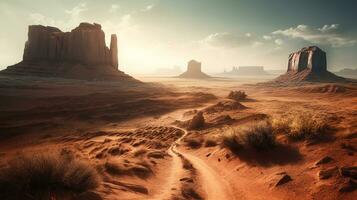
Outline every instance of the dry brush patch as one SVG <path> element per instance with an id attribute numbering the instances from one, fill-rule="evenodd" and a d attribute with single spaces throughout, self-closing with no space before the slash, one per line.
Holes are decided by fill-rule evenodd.
<path id="1" fill-rule="evenodd" d="M 56 152 L 40 153 L 34 154 L 22 154 L 8 161 L 7 166 L 0 170 L 0 195 L 1 199 L 56 199 L 56 196 L 64 193 L 70 195 L 78 194 L 96 189 L 99 185 L 100 180 L 96 170 L 90 166 L 90 164 L 83 161 L 76 160 L 72 156 L 65 152 L 63 153 Z"/>
<path id="2" fill-rule="evenodd" d="M 238 90 L 240 91 L 230 91 L 229 95 L 228 93 L 228 98 L 233 100 L 238 101 L 246 100 L 247 96 L 248 95 L 244 92 L 246 91 L 242 91 Z"/>
<path id="3" fill-rule="evenodd" d="M 246 148 L 252 148 L 259 151 L 264 150 L 268 150 L 274 148 L 276 145 L 276 138 L 270 123 L 265 121 L 264 121 L 254 123 L 243 129 L 232 129 L 227 132 L 223 134 L 222 138 L 221 145 L 229 149 L 233 152 L 237 152 L 241 149 Z"/>
<path id="4" fill-rule="evenodd" d="M 221 137 L 221 147 L 229 149 L 234 155 L 239 157 L 243 161 L 256 165 L 266 166 L 277 165 L 275 164 L 282 165 L 290 163 L 294 163 L 300 161 L 302 157 L 298 150 L 291 146 L 280 143 L 276 138 L 276 134 L 274 134 L 273 127 L 269 121 L 259 121 L 251 124 L 244 128 L 238 129 L 239 128 L 226 130 Z"/>
<path id="5" fill-rule="evenodd" d="M 328 133 L 331 128 L 324 118 L 316 114 L 308 113 L 302 113 L 298 114 L 291 114 L 293 115 L 277 118 L 273 118 L 272 123 L 275 134 L 284 134 L 291 140 L 295 141 L 304 140 L 313 141 L 317 142 L 328 138 L 329 137 Z"/>

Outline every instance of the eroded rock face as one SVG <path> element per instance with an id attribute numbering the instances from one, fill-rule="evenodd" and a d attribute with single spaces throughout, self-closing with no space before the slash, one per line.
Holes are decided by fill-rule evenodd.
<path id="1" fill-rule="evenodd" d="M 309 46 L 311 47 L 306 47 L 300 50 L 289 55 L 288 66 L 288 72 L 291 71 L 298 72 L 302 71 L 306 69 L 309 69 L 315 72 L 320 72 L 327 71 L 326 53 L 323 51 L 318 47 L 314 46 Z"/>
<path id="2" fill-rule="evenodd" d="M 118 68 L 118 58 L 117 54 L 118 56 L 117 42 L 117 38 L 116 34 L 112 34 L 111 37 L 110 49 L 111 57 L 111 65 L 116 68 Z"/>
<path id="3" fill-rule="evenodd" d="M 57 61 L 78 63 L 88 65 L 110 65 L 117 68 L 117 44 L 116 35 L 112 35 L 111 43 L 110 45 L 111 49 L 107 48 L 105 42 L 105 35 L 99 24 L 82 23 L 70 32 L 61 32 L 58 28 L 39 25 L 33 25 L 29 26 L 28 39 L 26 43 L 23 57 L 23 61 Z"/>
<path id="4" fill-rule="evenodd" d="M 300 50 L 289 55 L 288 62 L 288 68 L 286 73 L 278 77 L 269 83 L 276 84 L 276 83 L 280 84 L 294 84 L 304 82 L 329 82 L 327 83 L 336 82 L 349 82 L 349 80 L 335 75 L 327 70 L 326 53 L 318 47 L 314 46 L 306 47 Z"/>
<path id="5" fill-rule="evenodd" d="M 36 76 L 47 77 L 53 77 L 92 80 L 123 80 L 138 81 L 118 70 L 118 57 L 117 38 L 115 34 L 111 35 L 110 49 L 107 47 L 105 41 L 105 35 L 99 24 L 82 23 L 70 32 L 63 32 L 57 28 L 48 26 L 36 25 L 29 26 L 27 43 L 26 42 L 22 61 L 0 72 L 1 74 L 10 75 Z"/>

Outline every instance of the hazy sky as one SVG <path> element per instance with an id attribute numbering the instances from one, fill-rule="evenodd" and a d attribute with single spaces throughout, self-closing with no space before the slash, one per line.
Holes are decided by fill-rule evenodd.
<path id="1" fill-rule="evenodd" d="M 116 33 L 118 37 L 119 59 L 120 69 L 132 74 L 153 72 L 156 68 L 171 67 L 177 65 L 184 69 L 189 59 L 196 59 L 202 62 L 204 70 L 211 73 L 220 72 L 233 66 L 262 65 L 269 69 L 286 69 L 288 53 L 309 45 L 317 45 L 328 53 L 328 68 L 333 71 L 344 67 L 357 68 L 357 0 L 301 0 L 297 1 L 279 0 L 104 0 L 100 1 L 96 0 L 0 0 L 0 69 L 21 61 L 24 45 L 27 38 L 27 26 L 31 24 L 38 24 L 55 26 L 64 31 L 69 31 L 77 26 L 81 22 L 95 22 L 101 24 L 106 34 L 108 42 L 111 33 Z"/>

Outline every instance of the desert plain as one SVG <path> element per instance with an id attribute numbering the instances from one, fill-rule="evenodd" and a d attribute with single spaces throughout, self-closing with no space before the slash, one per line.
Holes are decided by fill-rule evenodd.
<path id="1" fill-rule="evenodd" d="M 357 125 L 357 86 L 352 83 L 313 83 L 294 86 L 280 86 L 258 83 L 270 81 L 271 77 L 255 79 L 215 78 L 199 80 L 168 77 L 137 77 L 140 82 L 127 83 L 111 81 L 91 81 L 55 78 L 11 77 L 1 75 L 0 102 L 0 155 L 2 167 L 13 166 L 12 173 L 16 174 L 16 158 L 35 160 L 51 155 L 49 161 L 70 168 L 85 165 L 91 169 L 78 168 L 79 174 L 87 175 L 86 179 L 73 180 L 77 188 L 64 188 L 33 190 L 28 195 L 38 195 L 45 199 L 204 199 L 219 200 L 246 199 L 354 199 L 356 195 L 356 177 Z M 5 199 L 18 199 L 21 194 L 8 184 L 0 188 Z M 244 97 L 235 98 L 228 94 L 232 91 L 244 91 Z M 251 134 L 252 130 L 262 132 L 263 136 L 246 137 L 242 134 Z M 305 131 L 306 135 L 293 134 L 294 129 Z M 45 161 L 39 168 L 48 166 Z"/>

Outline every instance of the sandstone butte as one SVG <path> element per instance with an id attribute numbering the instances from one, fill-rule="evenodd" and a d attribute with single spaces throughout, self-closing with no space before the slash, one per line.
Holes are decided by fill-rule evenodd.
<path id="1" fill-rule="evenodd" d="M 190 60 L 188 63 L 186 71 L 180 75 L 178 76 L 181 78 L 199 79 L 202 79 L 209 78 L 211 77 L 201 71 L 201 63 L 195 60 Z"/>
<path id="2" fill-rule="evenodd" d="M 288 58 L 288 63 L 287 72 L 274 80 L 274 82 L 281 82 L 279 83 L 288 82 L 300 82 L 304 81 L 313 82 L 343 82 L 347 81 L 347 80 L 332 73 L 327 70 L 326 52 L 325 52 L 316 46 L 308 46 L 310 47 L 305 47 L 300 50 L 296 52 L 291 53 Z"/>
<path id="3" fill-rule="evenodd" d="M 38 25 L 30 25 L 28 29 L 28 39 L 25 44 L 23 59 L 20 63 L 8 67 L 4 70 L 0 72 L 1 74 L 34 76 L 55 77 L 80 79 L 95 80 L 134 80 L 133 78 L 118 70 L 118 57 L 117 36 L 114 34 L 111 35 L 110 48 L 106 47 L 105 36 L 100 24 L 80 23 L 80 25 L 69 32 L 63 32 L 59 29 L 55 27 Z"/>

